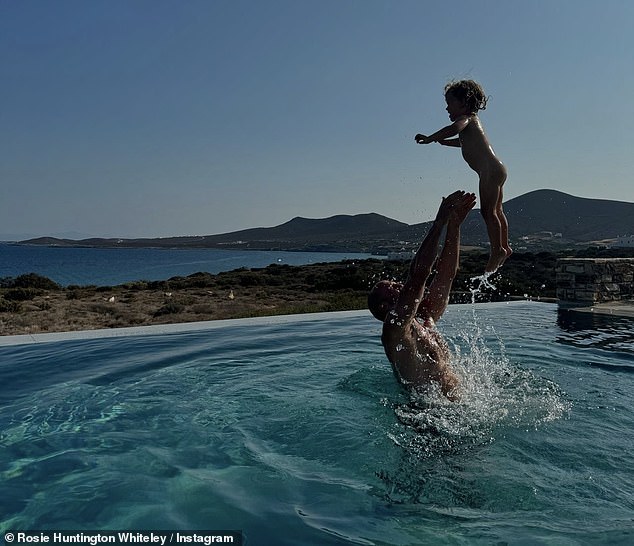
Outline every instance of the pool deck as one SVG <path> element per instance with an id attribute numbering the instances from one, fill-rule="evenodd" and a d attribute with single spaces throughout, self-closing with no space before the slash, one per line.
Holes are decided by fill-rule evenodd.
<path id="1" fill-rule="evenodd" d="M 560 305 L 560 309 L 567 311 L 571 311 L 583 313 L 590 313 L 600 315 L 610 315 L 629 318 L 634 318 L 634 300 L 627 300 L 625 301 L 618 301 L 597 303 L 593 305 L 568 303 L 565 305 Z"/>

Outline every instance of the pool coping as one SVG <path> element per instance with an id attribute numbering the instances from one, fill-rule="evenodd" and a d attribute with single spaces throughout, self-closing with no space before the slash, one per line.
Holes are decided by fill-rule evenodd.
<path id="1" fill-rule="evenodd" d="M 563 311 L 600 315 L 606 315 L 630 318 L 634 318 L 634 301 L 628 300 L 616 300 L 618 301 L 596 303 L 592 305 L 577 303 L 578 304 L 573 303 L 564 305 L 559 304 L 559 309 Z"/>
<path id="2" fill-rule="evenodd" d="M 0 336 L 0 347 L 67 341 L 154 335 L 159 335 L 212 330 L 232 326 L 255 326 L 285 324 L 292 322 L 319 320 L 326 318 L 332 319 L 343 316 L 351 317 L 360 316 L 371 316 L 367 310 L 357 310 L 353 311 L 345 311 L 279 315 L 234 319 L 213 320 L 182 323 L 115 328 L 106 328 L 90 330 L 40 333 Z"/>

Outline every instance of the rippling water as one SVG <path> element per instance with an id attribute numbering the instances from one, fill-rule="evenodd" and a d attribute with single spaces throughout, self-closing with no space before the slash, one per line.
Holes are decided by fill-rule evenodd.
<path id="1" fill-rule="evenodd" d="M 451 306 L 439 327 L 450 341 L 466 393 L 459 404 L 446 402 L 432 393 L 413 401 L 397 385 L 379 343 L 380 324 L 364 313 L 335 313 L 327 316 L 248 320 L 199 332 L 0 347 L 0 529 L 243 529 L 247 544 L 315 545 L 332 544 L 630 544 L 633 536 L 634 462 L 632 458 L 634 333 L 619 321 L 585 329 L 583 325 L 562 325 L 554 304 L 524 303 Z"/>

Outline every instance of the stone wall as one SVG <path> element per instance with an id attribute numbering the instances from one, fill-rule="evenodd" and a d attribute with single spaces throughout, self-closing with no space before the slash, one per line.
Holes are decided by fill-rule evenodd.
<path id="1" fill-rule="evenodd" d="M 596 303 L 634 299 L 634 258 L 563 258 L 558 260 L 556 272 L 557 296 L 560 305 L 575 305 L 582 304 L 591 305 Z"/>

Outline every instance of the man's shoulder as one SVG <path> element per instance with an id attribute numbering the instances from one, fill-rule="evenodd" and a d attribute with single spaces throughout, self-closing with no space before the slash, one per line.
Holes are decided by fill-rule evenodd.
<path id="1" fill-rule="evenodd" d="M 387 317 L 383 324 L 382 333 L 382 337 L 385 341 L 402 339 L 411 329 L 413 319 L 406 319 L 396 316 L 398 315 L 393 315 Z"/>

